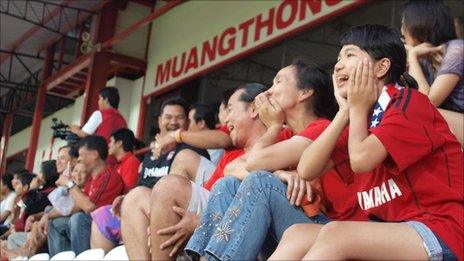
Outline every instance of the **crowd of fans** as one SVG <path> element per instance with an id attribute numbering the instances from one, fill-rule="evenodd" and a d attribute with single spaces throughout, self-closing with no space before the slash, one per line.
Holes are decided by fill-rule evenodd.
<path id="1" fill-rule="evenodd" d="M 38 176 L 25 170 L 2 176 L 1 187 L 0 224 L 2 259 L 48 252 L 51 256 L 70 249 L 76 254 L 92 248 L 100 248 L 107 252 L 123 243 L 130 260 L 165 260 L 183 256 L 196 260 L 203 257 L 209 260 L 250 260 L 260 257 L 278 260 L 310 259 L 321 260 L 344 259 L 422 259 L 445 260 L 464 259 L 464 171 L 463 167 L 464 59 L 464 41 L 456 36 L 455 26 L 448 8 L 440 1 L 410 1 L 404 7 L 401 31 L 380 25 L 354 26 L 341 36 L 341 49 L 331 77 L 314 63 L 298 59 L 277 72 L 271 87 L 256 83 L 249 83 L 225 92 L 216 117 L 214 106 L 199 103 L 188 106 L 181 97 L 173 97 L 162 102 L 158 119 L 159 132 L 150 144 L 150 149 L 141 162 L 134 154 L 137 141 L 118 110 L 119 96 L 116 88 L 106 87 L 100 91 L 99 108 L 83 127 L 72 126 L 71 131 L 81 138 L 76 144 L 60 148 L 57 159 L 43 162 Z"/>

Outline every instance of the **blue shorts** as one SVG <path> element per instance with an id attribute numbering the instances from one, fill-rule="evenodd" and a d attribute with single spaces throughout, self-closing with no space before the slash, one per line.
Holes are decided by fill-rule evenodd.
<path id="1" fill-rule="evenodd" d="M 449 248 L 438 236 L 433 233 L 429 227 L 422 223 L 417 221 L 409 221 L 403 223 L 408 225 L 414 229 L 420 236 L 422 238 L 424 247 L 428 254 L 429 260 L 457 260 L 457 259 L 453 252 Z"/>
<path id="2" fill-rule="evenodd" d="M 91 213 L 92 218 L 102 235 L 109 240 L 115 244 L 119 244 L 121 240 L 121 229 L 120 220 L 113 214 L 112 209 L 112 205 L 108 205 L 100 207 Z"/>

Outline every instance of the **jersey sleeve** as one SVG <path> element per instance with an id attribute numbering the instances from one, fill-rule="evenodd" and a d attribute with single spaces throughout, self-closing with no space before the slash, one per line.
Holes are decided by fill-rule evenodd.
<path id="1" fill-rule="evenodd" d="M 302 131 L 297 134 L 296 137 L 302 137 L 310 140 L 313 141 L 325 130 L 330 123 L 330 121 L 326 120 L 318 120 L 318 121 L 312 124 L 308 125 L 308 127 Z"/>
<path id="2" fill-rule="evenodd" d="M 101 112 L 97 110 L 98 111 L 93 112 L 89 119 L 86 123 L 82 128 L 82 132 L 83 131 L 90 135 L 94 134 L 95 132 L 102 122 L 102 114 Z"/>
<path id="3" fill-rule="evenodd" d="M 424 125 L 418 120 L 411 121 L 406 114 L 399 110 L 392 108 L 386 112 L 379 126 L 370 130 L 370 132 L 378 138 L 384 146 L 393 161 L 393 165 L 387 164 L 387 166 L 392 168 L 394 172 L 401 172 L 425 156 L 444 144 L 445 140 L 430 124 L 425 124 L 428 120 L 424 118 Z"/>

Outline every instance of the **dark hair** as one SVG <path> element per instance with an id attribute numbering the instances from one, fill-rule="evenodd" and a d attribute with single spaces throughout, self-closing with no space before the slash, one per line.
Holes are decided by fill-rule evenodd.
<path id="1" fill-rule="evenodd" d="M 7 174 L 2 176 L 2 183 L 11 191 L 15 190 L 14 189 L 12 185 L 12 183 L 13 175 L 11 174 Z"/>
<path id="2" fill-rule="evenodd" d="M 332 81 L 326 72 L 313 63 L 305 62 L 302 58 L 297 58 L 291 64 L 296 70 L 297 81 L 299 90 L 311 89 L 314 90 L 313 108 L 312 108 L 315 114 L 320 117 L 324 117 L 328 119 L 333 119 L 338 109 L 338 108 L 333 91 L 333 85 Z"/>
<path id="3" fill-rule="evenodd" d="M 175 97 L 171 97 L 163 101 L 160 108 L 160 114 L 161 116 L 164 112 L 164 108 L 169 105 L 174 105 L 181 106 L 184 110 L 184 112 L 186 115 L 189 107 L 187 102 L 182 98 L 178 96 Z"/>
<path id="4" fill-rule="evenodd" d="M 79 157 L 79 144 L 77 143 L 73 143 L 75 144 L 70 145 L 70 149 L 68 153 L 68 154 L 71 158 L 76 159 Z"/>
<path id="5" fill-rule="evenodd" d="M 37 176 L 29 172 L 22 172 L 18 174 L 17 173 L 17 178 L 19 181 L 23 186 L 27 185 L 29 186 L 31 182 L 31 181 Z"/>
<path id="6" fill-rule="evenodd" d="M 269 87 L 264 86 L 263 84 L 257 83 L 249 83 L 244 85 L 237 87 L 234 93 L 240 90 L 244 90 L 241 95 L 240 94 L 239 100 L 248 104 L 248 105 L 252 103 L 257 95 L 267 90 Z"/>
<path id="7" fill-rule="evenodd" d="M 89 150 L 95 150 L 98 152 L 99 156 L 102 160 L 106 160 L 106 159 L 108 155 L 108 147 L 106 141 L 106 139 L 100 136 L 96 135 L 90 135 L 83 138 L 79 141 L 79 149 L 84 147 L 88 149 Z"/>
<path id="8" fill-rule="evenodd" d="M 236 88 L 229 88 L 231 89 L 224 90 L 222 93 L 222 97 L 220 103 L 224 105 L 225 106 L 227 106 L 229 100 L 232 95 L 236 90 Z"/>
<path id="9" fill-rule="evenodd" d="M 199 123 L 200 121 L 204 121 L 208 129 L 214 129 L 216 123 L 215 112 L 214 108 L 210 105 L 202 103 L 194 103 L 190 108 L 190 110 L 195 110 L 193 117 L 196 123 Z"/>
<path id="10" fill-rule="evenodd" d="M 410 35 L 421 43 L 426 42 L 430 43 L 435 46 L 441 45 L 441 44 L 456 38 L 455 26 L 450 11 L 449 7 L 444 4 L 442 0 L 434 0 L 420 1 L 414 0 L 408 2 L 404 5 L 403 16 L 403 23 Z"/>
<path id="11" fill-rule="evenodd" d="M 45 185 L 44 183 L 44 188 L 54 187 L 55 186 L 55 182 L 58 178 L 60 174 L 58 172 L 56 166 L 56 161 L 54 160 L 50 160 L 42 162 L 41 167 L 41 171 L 44 177 Z"/>
<path id="12" fill-rule="evenodd" d="M 381 25 L 369 25 L 355 26 L 350 29 L 341 36 L 340 43 L 342 46 L 352 44 L 367 52 L 373 59 L 378 60 L 384 58 L 388 58 L 390 61 L 390 68 L 385 77 L 385 83 L 398 83 L 409 86 L 408 87 L 417 89 L 417 83 L 406 71 L 406 51 L 403 43 L 397 30 Z"/>
<path id="13" fill-rule="evenodd" d="M 104 99 L 107 99 L 109 103 L 113 108 L 117 109 L 119 105 L 120 99 L 119 93 L 117 88 L 113 87 L 103 87 L 99 92 L 100 96 Z"/>
<path id="14" fill-rule="evenodd" d="M 120 128 L 122 129 L 115 130 L 111 135 L 115 141 L 115 142 L 120 141 L 122 142 L 122 146 L 124 151 L 128 152 L 134 150 L 134 148 L 136 140 L 133 132 L 129 129 L 125 128 Z"/>

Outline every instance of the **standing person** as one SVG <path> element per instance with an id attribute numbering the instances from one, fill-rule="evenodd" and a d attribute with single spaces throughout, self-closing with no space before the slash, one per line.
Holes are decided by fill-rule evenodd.
<path id="1" fill-rule="evenodd" d="M 126 128 L 127 126 L 126 120 L 124 118 L 120 113 L 118 109 L 120 98 L 118 90 L 114 87 L 103 87 L 99 92 L 98 107 L 99 109 L 92 114 L 89 119 L 86 123 L 82 128 L 76 125 L 70 125 L 70 131 L 72 132 L 81 138 L 95 134 L 104 137 L 108 144 L 109 142 L 111 133 L 116 130 L 122 128 Z"/>
<path id="2" fill-rule="evenodd" d="M 284 250 L 285 244 L 274 254 L 273 258 L 301 258 L 314 260 L 351 259 L 383 259 L 442 260 L 463 259 L 464 249 L 462 244 L 464 227 L 463 186 L 463 159 L 460 145 L 447 126 L 446 122 L 427 97 L 413 89 L 399 85 L 404 78 L 411 87 L 416 83 L 406 74 L 406 52 L 398 34 L 392 29 L 378 25 L 366 25 L 352 28 L 341 37 L 342 46 L 334 74 L 340 95 L 344 100 L 349 117 L 338 117 L 329 134 L 336 139 L 343 131 L 344 126 L 349 125 L 348 149 L 350 162 L 357 181 L 357 196 L 362 210 L 370 217 L 383 222 L 332 222 L 321 228 L 317 237 L 304 236 L 310 225 L 304 225 L 292 230 L 286 239 L 301 245 L 305 245 L 309 250 L 305 256 L 283 256 L 276 253 Z M 331 142 L 323 145 L 334 147 Z M 371 123 L 366 121 L 370 115 Z"/>
<path id="3" fill-rule="evenodd" d="M 49 222 L 47 235 L 49 252 L 52 256 L 62 251 L 71 250 L 78 254 L 90 248 L 91 212 L 101 206 L 111 204 L 115 198 L 123 193 L 124 187 L 123 181 L 114 168 L 106 166 L 105 161 L 108 155 L 108 148 L 104 138 L 96 135 L 91 135 L 84 138 L 79 141 L 79 155 L 78 162 L 84 164 L 86 170 L 90 175 L 83 191 L 79 189 L 71 178 L 62 174 L 56 182 L 57 185 L 67 187 L 69 193 L 74 200 L 75 204 L 71 215 L 67 217 L 56 217 Z"/>

